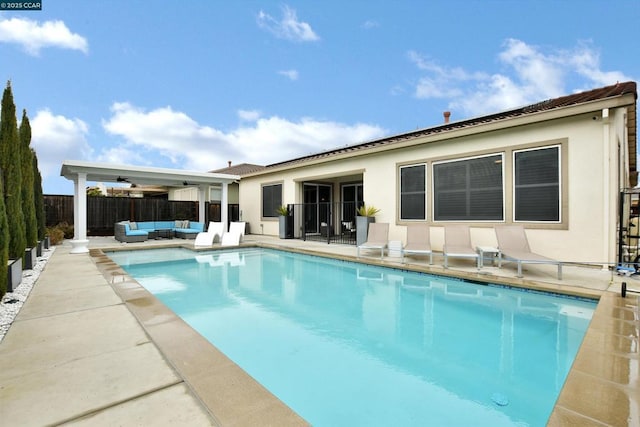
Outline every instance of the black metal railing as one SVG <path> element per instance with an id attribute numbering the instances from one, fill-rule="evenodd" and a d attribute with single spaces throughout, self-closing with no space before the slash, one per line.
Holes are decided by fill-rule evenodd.
<path id="1" fill-rule="evenodd" d="M 313 203 L 295 204 L 289 205 L 289 209 L 293 217 L 293 237 L 299 239 L 313 241 L 322 241 L 328 243 L 335 243 L 356 245 L 356 213 L 358 205 L 354 202 L 337 202 L 333 203 L 321 202 L 319 203 Z"/>
<path id="2" fill-rule="evenodd" d="M 618 212 L 619 216 L 618 221 L 618 239 L 617 258 L 618 266 L 628 266 L 633 268 L 637 271 L 640 270 L 640 211 L 639 200 L 640 192 L 636 189 L 625 189 L 620 192 Z"/>

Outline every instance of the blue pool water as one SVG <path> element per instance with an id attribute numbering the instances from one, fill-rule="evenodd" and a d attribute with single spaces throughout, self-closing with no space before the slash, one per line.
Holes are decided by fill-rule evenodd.
<path id="1" fill-rule="evenodd" d="M 545 426 L 595 309 L 595 302 L 494 286 L 482 285 L 436 276 L 265 249 L 197 253 L 184 249 L 160 249 L 145 251 L 111 252 L 109 256 L 159 299 L 242 368 L 314 426 L 396 425 L 499 426 Z"/>

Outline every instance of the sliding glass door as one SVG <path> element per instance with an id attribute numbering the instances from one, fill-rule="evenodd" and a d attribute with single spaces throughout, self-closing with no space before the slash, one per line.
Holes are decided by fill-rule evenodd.
<path id="1" fill-rule="evenodd" d="M 331 215 L 332 189 L 331 185 L 319 184 L 307 184 L 305 183 L 303 187 L 303 194 L 305 218 L 305 229 L 307 234 L 320 233 L 322 230 L 321 225 L 325 224 L 326 226 L 331 227 Z"/>
<path id="2" fill-rule="evenodd" d="M 360 183 L 356 184 L 347 184 L 342 186 L 342 222 L 355 222 L 356 213 L 358 208 L 364 204 L 363 197 L 363 184 Z"/>

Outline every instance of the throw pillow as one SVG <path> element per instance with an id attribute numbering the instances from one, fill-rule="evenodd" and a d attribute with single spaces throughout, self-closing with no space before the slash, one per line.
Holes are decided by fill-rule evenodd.
<path id="1" fill-rule="evenodd" d="M 175 228 L 183 228 L 182 226 L 183 222 L 182 220 L 175 220 L 174 225 Z"/>
<path id="2" fill-rule="evenodd" d="M 184 220 L 183 223 L 183 228 L 189 228 L 190 226 L 190 221 L 188 220 Z"/>
<path id="3" fill-rule="evenodd" d="M 136 230 L 138 229 L 137 224 L 136 222 L 130 222 L 129 225 L 131 230 Z"/>

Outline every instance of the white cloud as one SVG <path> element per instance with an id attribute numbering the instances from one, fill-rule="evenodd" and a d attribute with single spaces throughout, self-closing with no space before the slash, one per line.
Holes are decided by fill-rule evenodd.
<path id="1" fill-rule="evenodd" d="M 591 48 L 587 45 L 583 43 L 569 57 L 569 62 L 575 67 L 576 72 L 590 80 L 601 85 L 608 85 L 613 82 L 635 80 L 627 75 L 626 77 L 622 72 L 616 71 L 604 71 L 600 70 L 600 56 L 599 52 Z"/>
<path id="2" fill-rule="evenodd" d="M 112 117 L 102 123 L 108 133 L 120 136 L 125 140 L 127 149 L 137 153 L 140 159 L 147 159 L 141 164 L 148 164 L 159 155 L 176 167 L 195 170 L 210 170 L 224 167 L 230 159 L 236 164 L 246 162 L 265 165 L 354 143 L 374 139 L 384 135 L 385 131 L 378 126 L 365 124 L 346 124 L 305 118 L 295 122 L 277 117 L 259 118 L 259 113 L 242 109 L 238 113 L 241 118 L 255 119 L 250 125 L 244 124 L 236 129 L 225 132 L 198 123 L 183 113 L 174 111 L 169 107 L 146 111 L 127 103 L 115 103 L 112 108 Z M 110 154 L 127 153 L 120 148 L 111 150 Z M 120 164 L 124 159 L 113 159 Z"/>
<path id="3" fill-rule="evenodd" d="M 149 160 L 138 150 L 134 148 L 130 148 L 124 145 L 118 145 L 120 146 L 111 147 L 102 151 L 93 161 L 116 164 L 149 164 Z"/>
<path id="4" fill-rule="evenodd" d="M 63 160 L 88 160 L 93 151 L 87 141 L 89 129 L 85 122 L 76 118 L 68 118 L 61 115 L 55 115 L 48 110 L 40 110 L 30 121 L 32 136 L 31 146 L 36 152 L 38 159 L 38 165 L 43 178 L 59 174 L 61 165 Z"/>
<path id="5" fill-rule="evenodd" d="M 418 80 L 415 86 L 415 96 L 422 99 L 431 98 L 442 98 L 455 99 L 463 94 L 462 90 L 458 87 L 458 83 L 476 79 L 482 79 L 484 76 L 477 74 L 472 76 L 464 70 L 458 67 L 454 68 L 447 68 L 440 65 L 435 61 L 425 57 L 417 52 L 413 51 L 409 51 L 407 55 L 408 59 L 417 66 L 417 68 L 428 73 L 428 76 L 423 77 Z"/>
<path id="6" fill-rule="evenodd" d="M 319 36 L 315 33 L 309 24 L 298 20 L 296 11 L 286 6 L 282 8 L 283 14 L 282 18 L 278 20 L 270 15 L 261 10 L 258 14 L 257 20 L 258 26 L 270 32 L 277 37 L 288 40 L 301 42 L 312 41 L 316 41 L 320 40 Z"/>
<path id="7" fill-rule="evenodd" d="M 407 58 L 424 74 L 414 83 L 414 96 L 421 99 L 441 98 L 449 101 L 448 108 L 473 116 L 509 109 L 546 99 L 557 97 L 570 92 L 566 87 L 568 79 L 582 81 L 582 87 L 573 89 L 583 90 L 633 79 L 618 71 L 602 71 L 598 52 L 588 44 L 582 43 L 572 49 L 563 49 L 541 48 L 516 39 L 507 39 L 497 57 L 502 67 L 501 73 L 489 74 L 485 72 L 469 71 L 459 67 L 442 66 L 435 61 L 415 51 L 408 51 Z"/>
<path id="8" fill-rule="evenodd" d="M 297 122 L 293 122 L 279 117 L 260 118 L 254 127 L 248 127 L 237 129 L 228 135 L 230 141 L 237 150 L 244 158 L 246 162 L 260 164 L 267 164 L 286 160 L 335 148 L 346 145 L 370 140 L 381 137 L 385 134 L 384 129 L 374 125 L 357 123 L 353 125 L 328 121 L 319 121 L 312 118 L 304 118 Z"/>
<path id="9" fill-rule="evenodd" d="M 243 121 L 254 122 L 260 118 L 261 116 L 261 112 L 257 110 L 238 110 L 238 117 Z"/>
<path id="10" fill-rule="evenodd" d="M 297 80 L 299 76 L 299 74 L 297 70 L 293 69 L 289 70 L 283 70 L 278 72 L 278 74 L 282 75 L 288 78 L 293 81 Z"/>
<path id="11" fill-rule="evenodd" d="M 361 26 L 362 28 L 367 30 L 379 27 L 379 23 L 377 21 L 373 20 L 366 20 Z"/>
<path id="12" fill-rule="evenodd" d="M 83 37 L 70 31 L 63 21 L 46 21 L 42 23 L 28 19 L 20 18 L 13 18 L 9 19 L 0 19 L 0 42 L 19 44 L 31 55 L 38 55 L 41 49 L 48 47 L 55 47 L 68 49 L 79 50 L 84 53 L 88 53 L 88 41 Z"/>
<path id="13" fill-rule="evenodd" d="M 217 148 L 214 146 L 210 146 L 210 142 L 218 140 L 223 136 L 221 132 L 206 126 L 201 126 L 185 114 L 173 111 L 171 107 L 159 108 L 149 112 L 143 110 L 126 103 L 114 103 L 111 109 L 113 114 L 109 121 L 103 121 L 103 126 L 107 132 L 124 137 L 130 143 L 152 149 L 170 160 L 175 164 L 179 163 L 185 156 L 185 150 L 198 155 L 207 155 L 203 150 Z M 187 158 L 191 154 L 186 153 Z"/>

